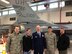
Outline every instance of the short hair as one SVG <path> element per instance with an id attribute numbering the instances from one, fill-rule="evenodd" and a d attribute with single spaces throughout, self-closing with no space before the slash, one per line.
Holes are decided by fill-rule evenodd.
<path id="1" fill-rule="evenodd" d="M 60 29 L 64 29 L 64 27 L 60 27 Z"/>
<path id="2" fill-rule="evenodd" d="M 19 27 L 20 29 L 20 25 L 11 25 L 10 29 L 10 33 L 13 33 L 15 28 L 15 27 Z"/>
<path id="3" fill-rule="evenodd" d="M 30 30 L 32 28 L 27 28 L 26 31 Z"/>
<path id="4" fill-rule="evenodd" d="M 2 32 L 2 34 L 3 38 L 7 38 L 8 37 L 6 32 Z"/>
<path id="5" fill-rule="evenodd" d="M 36 27 L 40 27 L 40 25 L 36 25 Z"/>
<path id="6" fill-rule="evenodd" d="M 49 26 L 48 25 L 48 29 L 53 27 Z"/>
<path id="7" fill-rule="evenodd" d="M 16 24 L 18 25 L 14 25 L 14 30 L 15 28 L 15 27 L 19 27 L 20 29 L 20 25 Z"/>

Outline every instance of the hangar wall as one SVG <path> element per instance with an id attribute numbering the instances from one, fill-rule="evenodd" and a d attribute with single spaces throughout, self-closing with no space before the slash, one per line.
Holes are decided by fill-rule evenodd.
<path id="1" fill-rule="evenodd" d="M 56 8 L 58 9 L 49 9 L 51 10 L 47 9 L 49 10 L 38 11 L 36 12 L 38 16 L 39 16 L 41 20 L 47 21 L 51 23 L 55 23 L 60 22 L 60 8 Z M 63 9 L 62 7 L 61 16 L 61 22 L 70 22 L 68 21 L 72 22 L 72 16 L 68 16 L 67 18 L 66 13 L 67 12 L 72 12 L 72 7 L 64 7 Z M 12 15 L 1 16 L 0 19 L 0 24 L 13 24 L 17 19 L 16 20 L 12 21 L 10 21 L 11 16 L 12 17 L 16 17 L 17 18 L 17 15 L 16 14 L 12 14 Z"/>

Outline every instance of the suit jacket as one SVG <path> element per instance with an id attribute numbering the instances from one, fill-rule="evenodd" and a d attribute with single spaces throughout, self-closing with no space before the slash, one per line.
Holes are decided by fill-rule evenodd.
<path id="1" fill-rule="evenodd" d="M 32 35 L 32 45 L 34 50 L 44 50 L 42 49 L 46 48 L 46 42 L 45 35 L 42 31 L 40 36 L 37 32 L 34 32 Z"/>

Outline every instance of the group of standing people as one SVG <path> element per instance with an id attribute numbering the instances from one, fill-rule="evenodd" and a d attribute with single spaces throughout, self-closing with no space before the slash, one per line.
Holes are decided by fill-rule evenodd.
<path id="1" fill-rule="evenodd" d="M 55 51 L 58 47 L 59 54 L 67 54 L 67 49 L 69 48 L 70 42 L 69 37 L 65 35 L 65 31 L 64 28 L 61 28 L 60 30 L 60 34 L 58 39 L 57 40 L 56 35 L 57 34 L 53 33 L 52 27 L 50 25 L 48 28 L 48 32 L 44 33 L 45 32 L 41 32 L 41 30 L 40 25 L 37 25 L 36 28 L 36 32 L 32 33 L 30 28 L 27 28 L 25 34 L 24 35 L 20 33 L 19 34 L 20 28 L 19 26 L 15 26 L 14 29 L 13 33 L 11 34 L 10 35 L 8 38 L 6 46 L 6 50 L 8 54 L 30 54 L 32 50 L 34 54 L 43 54 L 45 51 L 45 54 L 55 54 Z"/>

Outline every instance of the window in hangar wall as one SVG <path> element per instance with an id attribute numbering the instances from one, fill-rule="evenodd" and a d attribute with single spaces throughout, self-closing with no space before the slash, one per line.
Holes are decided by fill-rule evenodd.
<path id="1" fill-rule="evenodd" d="M 16 17 L 12 17 L 11 19 L 10 17 L 10 21 L 15 21 L 16 19 Z"/>
<path id="2" fill-rule="evenodd" d="M 51 3 L 49 4 L 49 8 L 58 8 L 58 6 L 60 7 L 64 7 L 65 5 L 65 1 L 61 1 L 61 2 L 57 2 Z M 45 5 L 43 4 L 39 5 L 35 6 L 37 7 L 33 6 L 32 9 L 35 10 L 33 9 L 37 10 L 35 9 L 40 10 L 38 11 L 42 10 L 45 10 L 47 8 L 43 6 Z M 57 4 L 59 3 L 59 5 Z M 37 8 L 38 6 L 38 9 Z"/>
<path id="3" fill-rule="evenodd" d="M 3 11 L 2 14 L 4 15 L 8 15 L 8 11 Z"/>
<path id="4" fill-rule="evenodd" d="M 9 10 L 9 14 L 16 14 L 16 11 L 14 10 Z"/>
<path id="5" fill-rule="evenodd" d="M 1 13 L 0 11 L 0 15 L 1 17 Z"/>
<path id="6" fill-rule="evenodd" d="M 58 6 L 63 7 L 65 6 L 65 1 L 60 2 L 60 5 Z"/>
<path id="7" fill-rule="evenodd" d="M 66 12 L 66 17 L 71 16 L 72 16 L 72 12 Z"/>
<path id="8" fill-rule="evenodd" d="M 47 8 L 43 6 L 45 5 L 39 5 L 38 8 L 38 10 L 45 10 Z"/>
<path id="9" fill-rule="evenodd" d="M 37 9 L 37 7 L 35 6 L 33 6 L 31 7 L 33 11 L 36 11 Z"/>
<path id="10" fill-rule="evenodd" d="M 58 2 L 53 3 L 49 4 L 49 8 L 58 8 Z"/>

